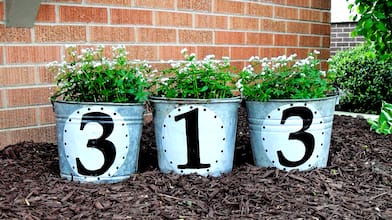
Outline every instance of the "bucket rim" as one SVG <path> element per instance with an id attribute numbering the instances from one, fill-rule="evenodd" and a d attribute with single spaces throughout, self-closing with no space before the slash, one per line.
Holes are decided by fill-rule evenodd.
<path id="1" fill-rule="evenodd" d="M 187 98 L 171 98 L 154 96 L 150 96 L 149 99 L 150 102 L 155 103 L 160 103 L 175 102 L 183 104 L 204 103 L 240 103 L 242 100 L 241 96 L 237 96 L 229 98 L 219 98 L 207 99 Z"/>
<path id="2" fill-rule="evenodd" d="M 249 100 L 245 99 L 246 102 L 256 103 L 260 103 L 277 102 L 306 102 L 323 101 L 328 100 L 335 99 L 335 100 L 339 98 L 339 95 L 331 95 L 329 96 L 320 98 L 316 98 L 298 99 L 271 99 L 267 101 L 259 101 Z"/>
<path id="3" fill-rule="evenodd" d="M 144 106 L 144 103 L 124 103 L 106 102 L 83 102 L 73 101 L 55 100 L 57 101 L 53 101 L 53 105 L 56 103 L 62 104 L 79 105 L 94 105 L 111 106 Z"/>

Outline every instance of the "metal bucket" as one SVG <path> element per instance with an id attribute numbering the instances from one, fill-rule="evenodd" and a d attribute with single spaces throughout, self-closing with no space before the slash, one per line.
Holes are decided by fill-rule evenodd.
<path id="1" fill-rule="evenodd" d="M 231 172 L 233 164 L 238 113 L 239 104 L 241 101 L 240 97 L 221 99 L 170 99 L 153 97 L 149 100 L 153 103 L 153 116 L 158 154 L 158 162 L 160 170 L 165 173 L 172 172 L 180 174 L 186 174 L 195 173 L 205 176 L 209 175 L 214 176 L 218 176 L 222 173 Z"/>
<path id="2" fill-rule="evenodd" d="M 139 149 L 143 120 L 144 105 L 140 104 L 100 103 L 54 102 L 54 110 L 56 114 L 56 121 L 60 172 L 60 176 L 72 181 L 102 183 L 112 183 L 124 180 L 137 171 Z"/>
<path id="3" fill-rule="evenodd" d="M 283 170 L 287 170 L 297 169 L 303 171 L 318 168 L 326 167 L 328 159 L 329 150 L 334 112 L 337 96 L 326 97 L 328 98 L 296 100 L 272 100 L 268 102 L 264 102 L 246 101 L 246 105 L 250 130 L 251 143 L 255 165 L 263 167 L 275 167 Z"/>

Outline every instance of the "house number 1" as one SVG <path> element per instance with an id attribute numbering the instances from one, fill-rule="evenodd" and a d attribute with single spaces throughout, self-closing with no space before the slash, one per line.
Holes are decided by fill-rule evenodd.
<path id="1" fill-rule="evenodd" d="M 210 167 L 210 164 L 201 164 L 200 161 L 199 137 L 198 114 L 198 110 L 197 108 L 190 111 L 180 115 L 175 116 L 175 121 L 178 121 L 184 119 L 185 121 L 185 126 L 187 142 L 187 163 L 182 165 L 181 165 L 176 166 L 180 169 L 195 168 L 197 169 L 202 168 L 206 168 Z"/>
<path id="2" fill-rule="evenodd" d="M 225 132 L 225 128 L 221 119 L 216 113 L 208 108 L 201 105 L 182 105 L 172 110 L 165 118 L 162 125 L 161 141 L 162 153 L 168 163 L 169 168 L 178 173 L 207 172 L 211 172 L 219 166 L 225 153 L 226 136 Z"/>

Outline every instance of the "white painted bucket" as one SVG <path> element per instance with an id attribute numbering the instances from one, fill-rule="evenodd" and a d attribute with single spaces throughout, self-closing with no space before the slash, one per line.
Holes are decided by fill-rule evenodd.
<path id="1" fill-rule="evenodd" d="M 327 98 L 294 100 L 272 100 L 265 102 L 246 101 L 246 105 L 250 129 L 251 143 L 255 165 L 263 167 L 275 167 L 283 170 L 287 170 L 297 169 L 302 171 L 307 170 L 326 167 L 328 159 L 330 143 L 334 112 L 337 96 L 332 96 Z"/>
<path id="2" fill-rule="evenodd" d="M 142 129 L 144 106 L 140 104 L 98 103 L 54 102 L 54 108 L 56 115 L 56 121 L 60 170 L 60 176 L 71 181 L 102 183 L 112 183 L 124 180 L 137 171 L 140 141 Z"/>
<path id="3" fill-rule="evenodd" d="M 170 99 L 155 97 L 150 99 L 153 105 L 153 116 L 158 154 L 158 162 L 160 170 L 165 173 L 173 172 L 180 174 L 186 174 L 195 173 L 206 176 L 218 176 L 224 173 L 231 172 L 233 164 L 237 123 L 238 117 L 238 110 L 241 99 L 238 97 L 234 98 L 216 99 Z"/>

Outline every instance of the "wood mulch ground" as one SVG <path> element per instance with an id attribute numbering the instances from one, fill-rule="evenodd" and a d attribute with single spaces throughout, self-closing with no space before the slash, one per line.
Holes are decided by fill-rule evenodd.
<path id="1" fill-rule="evenodd" d="M 379 135 L 369 130 L 369 126 L 365 120 L 346 116 L 335 116 L 331 145 L 329 162 L 326 168 L 303 172 L 294 171 L 286 172 L 270 168 L 261 168 L 253 166 L 247 123 L 243 109 L 241 108 L 237 135 L 235 165 L 233 171 L 220 177 L 204 177 L 193 175 L 161 174 L 157 168 L 155 142 L 151 123 L 144 127 L 141 145 L 139 172 L 124 182 L 112 184 L 81 184 L 60 179 L 56 145 L 48 143 L 38 143 L 26 142 L 6 147 L 0 154 L 0 219 L 368 219 L 392 219 L 392 135 L 386 136 Z"/>

